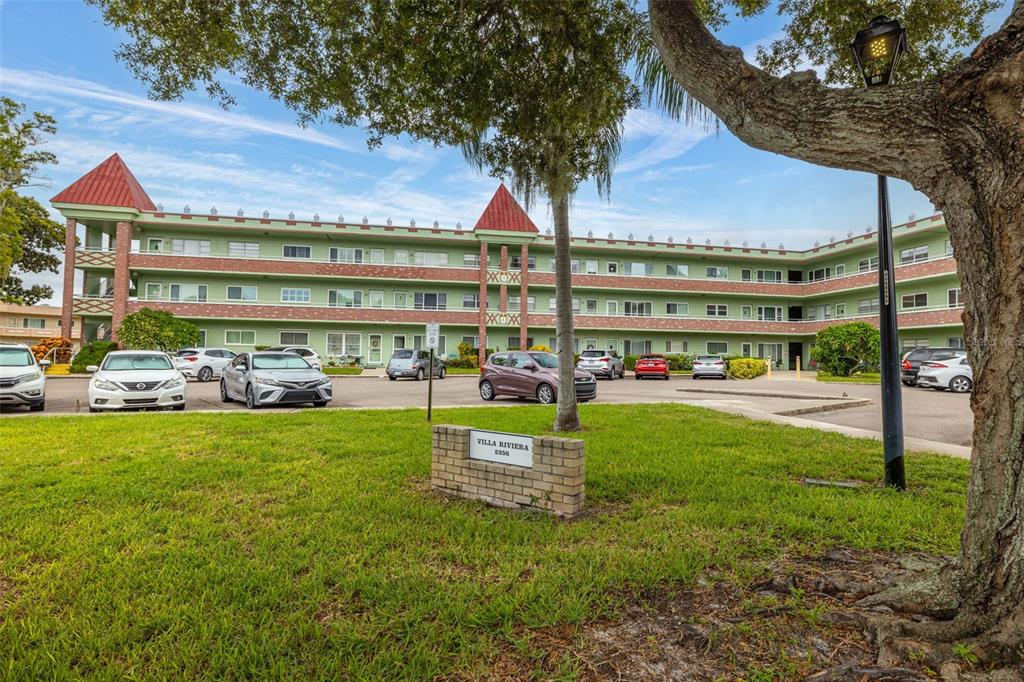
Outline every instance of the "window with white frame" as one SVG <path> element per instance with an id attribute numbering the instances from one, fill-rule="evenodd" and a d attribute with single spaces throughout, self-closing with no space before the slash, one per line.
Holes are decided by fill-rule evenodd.
<path id="1" fill-rule="evenodd" d="M 301 259 L 306 260 L 311 259 L 311 247 L 307 245 L 284 245 L 282 248 L 282 256 L 286 259 Z"/>
<path id="2" fill-rule="evenodd" d="M 579 259 L 570 259 L 570 270 L 572 274 L 579 274 L 580 270 L 581 263 Z"/>
<path id="3" fill-rule="evenodd" d="M 652 303 L 648 301 L 628 301 L 628 300 L 623 303 L 624 316 L 641 317 L 652 317 Z"/>
<path id="4" fill-rule="evenodd" d="M 463 253 L 463 266 L 467 267 L 471 267 L 480 268 L 480 253 Z"/>
<path id="5" fill-rule="evenodd" d="M 747 282 L 752 281 L 752 269 L 741 269 L 741 280 Z"/>
<path id="6" fill-rule="evenodd" d="M 225 330 L 225 345 L 246 346 L 253 346 L 255 343 L 255 331 L 251 330 Z"/>
<path id="7" fill-rule="evenodd" d="M 682 340 L 668 340 L 666 343 L 666 351 L 669 353 L 688 353 L 688 341 Z"/>
<path id="8" fill-rule="evenodd" d="M 618 300 L 606 300 L 606 314 L 609 316 L 617 316 L 619 312 Z"/>
<path id="9" fill-rule="evenodd" d="M 706 304 L 706 316 L 711 317 L 728 317 L 728 309 L 727 305 L 721 304 Z"/>
<path id="10" fill-rule="evenodd" d="M 407 345 L 406 335 L 402 334 L 397 334 L 393 336 L 393 350 L 405 349 Z"/>
<path id="11" fill-rule="evenodd" d="M 759 321 L 783 321 L 783 308 L 776 306 L 758 306 L 757 310 Z"/>
<path id="12" fill-rule="evenodd" d="M 928 293 L 916 293 L 901 296 L 901 305 L 903 309 L 923 308 L 928 306 Z"/>
<path id="13" fill-rule="evenodd" d="M 510 270 L 521 270 L 521 256 L 511 256 L 509 266 Z M 535 256 L 528 256 L 527 262 L 528 270 L 535 270 L 537 261 Z"/>
<path id="14" fill-rule="evenodd" d="M 408 307 L 408 292 L 402 291 L 395 291 L 393 297 L 393 305 L 395 309 L 404 309 Z"/>
<path id="15" fill-rule="evenodd" d="M 728 355 L 728 342 L 716 341 L 708 341 L 706 344 L 706 350 L 708 355 Z"/>
<path id="16" fill-rule="evenodd" d="M 414 308 L 418 310 L 447 310 L 447 293 L 421 292 L 416 292 L 414 295 Z"/>
<path id="17" fill-rule="evenodd" d="M 961 337 L 947 337 L 947 347 L 961 349 L 965 349 L 964 339 Z"/>
<path id="18" fill-rule="evenodd" d="M 401 249 L 399 250 L 395 250 L 394 255 L 394 263 L 397 265 L 409 265 L 409 254 L 408 250 Z"/>
<path id="19" fill-rule="evenodd" d="M 900 250 L 900 264 L 906 264 L 924 261 L 928 260 L 928 248 L 927 244 L 922 246 L 914 247 Z"/>
<path id="20" fill-rule="evenodd" d="M 652 353 L 653 342 L 649 340 L 634 340 L 628 339 L 624 341 L 624 355 L 638 355 Z"/>
<path id="21" fill-rule="evenodd" d="M 469 344 L 471 348 L 475 349 L 479 349 L 479 336 L 462 336 L 460 343 Z"/>
<path id="22" fill-rule="evenodd" d="M 260 246 L 259 242 L 236 241 L 228 241 L 227 244 L 228 257 L 251 258 L 258 258 L 260 254 Z"/>
<path id="23" fill-rule="evenodd" d="M 449 263 L 449 254 L 446 252 L 417 251 L 413 253 L 413 261 L 415 265 L 422 266 L 447 266 Z"/>
<path id="24" fill-rule="evenodd" d="M 668 264 L 666 267 L 666 275 L 670 277 L 689 277 L 689 266 L 685 264 Z"/>
<path id="25" fill-rule="evenodd" d="M 901 339 L 901 347 L 903 351 L 912 350 L 916 348 L 925 348 L 931 345 L 929 339 Z"/>
<path id="26" fill-rule="evenodd" d="M 831 319 L 833 309 L 832 305 L 826 304 L 810 306 L 806 307 L 806 315 L 808 320 L 820 320 Z"/>
<path id="27" fill-rule="evenodd" d="M 876 298 L 868 298 L 866 299 L 862 299 L 858 301 L 858 315 L 869 315 L 878 314 L 879 310 L 879 300 Z"/>
<path id="28" fill-rule="evenodd" d="M 751 320 L 753 315 L 753 307 L 749 305 L 742 305 L 741 308 L 741 319 L 746 320 Z"/>
<path id="29" fill-rule="evenodd" d="M 145 298 L 148 300 L 160 300 L 163 298 L 162 289 L 162 283 L 147 283 L 145 286 Z"/>
<path id="30" fill-rule="evenodd" d="M 245 301 L 249 302 L 257 300 L 257 286 L 236 286 L 232 285 L 226 287 L 226 297 L 228 301 Z"/>
<path id="31" fill-rule="evenodd" d="M 584 304 L 584 311 L 586 314 L 595 315 L 598 313 L 598 299 L 585 299 Z"/>
<path id="32" fill-rule="evenodd" d="M 757 270 L 757 281 L 761 283 L 783 283 L 783 274 L 781 270 Z"/>
<path id="33" fill-rule="evenodd" d="M 45 318 L 31 318 L 27 317 L 22 319 L 22 328 L 31 329 L 44 329 L 46 326 L 46 322 Z"/>
<path id="34" fill-rule="evenodd" d="M 956 288 L 947 290 L 947 304 L 949 308 L 954 308 L 962 306 L 961 297 L 961 288 Z"/>
<path id="35" fill-rule="evenodd" d="M 170 300 L 177 302 L 207 302 L 207 285 L 189 284 L 170 284 Z"/>
<path id="36" fill-rule="evenodd" d="M 363 249 L 359 248 L 345 247 L 331 247 L 329 250 L 329 258 L 330 262 L 348 263 L 363 263 Z"/>
<path id="37" fill-rule="evenodd" d="M 845 264 L 839 264 L 835 266 L 835 276 L 840 277 L 845 276 Z"/>
<path id="38" fill-rule="evenodd" d="M 357 308 L 362 307 L 362 297 L 363 293 L 361 290 L 345 289 L 333 289 L 328 291 L 328 305 L 332 307 Z"/>
<path id="39" fill-rule="evenodd" d="M 374 264 L 383 264 L 385 260 L 385 253 L 384 249 L 370 249 L 369 254 L 369 263 Z"/>
<path id="40" fill-rule="evenodd" d="M 184 239 L 171 239 L 171 252 L 179 255 L 202 256 L 209 256 L 211 251 L 210 247 L 211 243 L 210 240 Z"/>
<path id="41" fill-rule="evenodd" d="M 944 252 L 946 256 L 953 256 L 953 249 L 951 241 L 947 239 L 944 243 Z"/>
<path id="42" fill-rule="evenodd" d="M 666 314 L 670 316 L 688 316 L 688 303 L 670 302 L 666 304 Z"/>
<path id="43" fill-rule="evenodd" d="M 282 303 L 309 303 L 311 299 L 311 290 L 308 288 L 286 287 L 281 287 L 280 299 Z"/>
<path id="44" fill-rule="evenodd" d="M 607 261 L 606 264 L 606 273 L 612 275 L 619 274 L 619 263 L 615 261 Z"/>
<path id="45" fill-rule="evenodd" d="M 846 303 L 838 303 L 834 305 L 835 315 L 836 318 L 846 318 Z"/>
<path id="46" fill-rule="evenodd" d="M 581 302 L 579 298 L 572 298 L 572 309 L 573 313 L 580 313 L 580 308 Z M 557 303 L 556 302 L 556 298 L 552 296 L 549 300 L 549 312 L 555 312 Z"/>
<path id="47" fill-rule="evenodd" d="M 820 268 L 812 269 L 808 274 L 808 281 L 812 282 L 825 280 L 831 277 L 831 267 Z"/>
<path id="48" fill-rule="evenodd" d="M 279 331 L 279 344 L 288 346 L 301 345 L 303 346 L 308 345 L 309 335 L 307 331 Z"/>
<path id="49" fill-rule="evenodd" d="M 360 357 L 362 353 L 362 334 L 355 332 L 348 333 L 340 332 L 328 332 L 326 336 L 327 346 L 327 354 L 331 356 L 341 356 Z M 405 339 L 404 335 L 395 335 L 394 340 L 396 349 L 404 347 Z M 397 345 L 401 340 L 402 346 Z"/>
<path id="50" fill-rule="evenodd" d="M 380 290 L 370 290 L 368 293 L 368 302 L 370 308 L 384 308 L 384 291 Z"/>
<path id="51" fill-rule="evenodd" d="M 147 249 L 149 252 L 160 253 L 164 251 L 164 238 L 149 238 L 147 243 L 148 243 Z"/>
<path id="52" fill-rule="evenodd" d="M 599 270 L 599 264 L 598 260 L 592 259 L 588 259 L 584 261 L 584 272 L 587 274 L 598 274 Z"/>
<path id="53" fill-rule="evenodd" d="M 752 344 L 749 342 L 745 342 L 741 344 L 741 355 L 744 357 L 752 357 Z"/>
<path id="54" fill-rule="evenodd" d="M 508 308 L 510 312 L 521 312 L 521 296 L 510 296 L 508 299 Z M 536 299 L 532 296 L 528 296 L 527 301 L 527 310 L 532 312 L 535 308 L 535 303 Z"/>
<path id="55" fill-rule="evenodd" d="M 473 294 L 463 294 L 462 303 L 462 307 L 465 309 L 479 309 L 480 305 L 480 300 L 478 292 Z"/>
<path id="56" fill-rule="evenodd" d="M 652 263 L 634 262 L 625 263 L 625 274 L 632 276 L 651 276 L 652 272 Z"/>
<path id="57" fill-rule="evenodd" d="M 207 345 L 207 329 L 199 329 L 199 341 L 198 346 L 205 348 Z"/>
<path id="58" fill-rule="evenodd" d="M 862 273 L 874 271 L 878 270 L 879 264 L 879 260 L 877 256 L 867 258 L 858 260 L 858 272 Z"/>
<path id="59" fill-rule="evenodd" d="M 712 279 L 728 279 L 728 267 L 706 266 L 706 277 Z"/>

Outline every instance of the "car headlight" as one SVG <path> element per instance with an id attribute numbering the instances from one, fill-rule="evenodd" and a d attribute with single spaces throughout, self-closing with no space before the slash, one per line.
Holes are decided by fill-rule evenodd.
<path id="1" fill-rule="evenodd" d="M 98 389 L 110 391 L 117 391 L 121 389 L 115 384 L 111 382 L 99 379 L 96 379 L 94 383 L 94 387 Z"/>
<path id="2" fill-rule="evenodd" d="M 321 379 L 321 381 L 316 385 L 319 386 L 323 386 L 330 385 L 331 381 L 329 377 L 325 377 Z"/>
<path id="3" fill-rule="evenodd" d="M 31 381 L 39 379 L 43 377 L 43 373 L 38 370 L 22 375 L 15 377 L 15 384 L 25 382 Z"/>
<path id="4" fill-rule="evenodd" d="M 275 387 L 280 387 L 282 386 L 280 382 L 270 379 L 261 377 L 256 379 L 259 384 Z"/>
<path id="5" fill-rule="evenodd" d="M 179 387 L 184 384 L 184 380 L 181 376 L 168 381 L 164 386 L 165 389 L 171 389 Z"/>

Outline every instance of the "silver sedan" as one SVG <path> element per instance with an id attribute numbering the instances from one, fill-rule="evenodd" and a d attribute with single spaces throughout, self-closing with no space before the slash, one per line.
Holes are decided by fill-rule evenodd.
<path id="1" fill-rule="evenodd" d="M 317 407 L 324 407 L 332 398 L 332 386 L 330 380 L 322 371 L 315 369 L 302 357 L 293 353 L 281 352 L 250 352 L 240 354 L 223 370 L 220 383 L 220 397 L 223 402 L 244 401 L 248 408 L 255 409 L 270 405 L 311 403 Z"/>

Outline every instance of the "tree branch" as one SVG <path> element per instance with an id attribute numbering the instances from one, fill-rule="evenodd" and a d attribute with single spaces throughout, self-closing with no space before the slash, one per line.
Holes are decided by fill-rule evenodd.
<path id="1" fill-rule="evenodd" d="M 917 82 L 878 88 L 835 89 L 824 87 L 810 70 L 775 78 L 746 62 L 740 49 L 724 45 L 709 32 L 695 10 L 693 0 L 649 0 L 654 40 L 669 69 L 681 86 L 714 113 L 738 137 L 751 146 L 820 165 L 876 173 L 905 179 L 926 192 L 945 167 L 940 142 L 945 133 L 937 121 L 938 89 L 936 82 Z"/>

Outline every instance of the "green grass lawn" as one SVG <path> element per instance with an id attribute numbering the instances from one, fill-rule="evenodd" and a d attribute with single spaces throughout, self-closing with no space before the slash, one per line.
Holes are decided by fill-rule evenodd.
<path id="1" fill-rule="evenodd" d="M 361 367 L 324 367 L 323 372 L 328 375 L 360 375 L 363 371 Z"/>
<path id="2" fill-rule="evenodd" d="M 687 585 L 711 566 L 737 582 L 749 581 L 770 561 L 786 554 L 818 553 L 834 547 L 955 552 L 962 517 L 968 462 L 936 455 L 907 456 L 908 493 L 879 489 L 882 461 L 879 443 L 761 422 L 683 405 L 595 405 L 580 406 L 586 431 L 586 499 L 594 514 L 573 522 L 438 497 L 429 492 L 429 429 L 422 411 L 306 411 L 294 413 L 155 414 L 0 419 L 0 678 L 415 679 L 483 675 L 496 655 L 509 652 L 541 660 L 545 643 L 530 635 L 538 628 L 612 616 L 630 595 L 651 588 Z M 539 435 L 552 425 L 554 406 L 435 410 L 435 421 Z M 803 477 L 867 481 L 855 490 L 802 486 Z M 578 672 L 565 660 L 565 678 Z"/>
<path id="3" fill-rule="evenodd" d="M 479 368 L 470 368 L 446 367 L 446 373 L 453 375 L 478 375 L 480 372 Z"/>
<path id="4" fill-rule="evenodd" d="M 880 374 L 876 373 L 862 373 L 847 377 L 828 375 L 818 373 L 816 379 L 821 382 L 834 383 L 874 384 L 880 384 Z"/>

